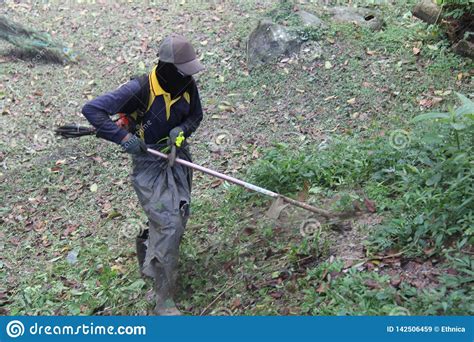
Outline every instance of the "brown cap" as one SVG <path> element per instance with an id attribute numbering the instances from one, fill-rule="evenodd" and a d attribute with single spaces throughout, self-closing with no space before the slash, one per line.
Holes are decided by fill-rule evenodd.
<path id="1" fill-rule="evenodd" d="M 173 34 L 165 38 L 160 45 L 158 56 L 160 61 L 174 64 L 178 70 L 187 76 L 195 74 L 205 69 L 201 62 L 198 60 L 194 49 L 190 42 L 184 37 L 180 35 Z"/>

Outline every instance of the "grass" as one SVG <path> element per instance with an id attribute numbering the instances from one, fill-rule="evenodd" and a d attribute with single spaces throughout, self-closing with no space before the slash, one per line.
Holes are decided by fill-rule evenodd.
<path id="1" fill-rule="evenodd" d="M 309 202 L 335 210 L 350 210 L 354 201 L 363 202 L 365 196 L 376 203 L 377 212 L 354 220 L 352 231 L 334 232 L 327 224 L 313 236 L 302 236 L 301 227 L 314 216 L 292 208 L 285 210 L 278 222 L 264 217 L 269 200 L 214 181 L 196 173 L 192 214 L 182 245 L 178 303 L 187 314 L 281 315 L 296 314 L 330 315 L 393 314 L 473 314 L 472 263 L 466 254 L 472 238 L 469 211 L 460 219 L 435 213 L 450 213 L 438 200 L 442 194 L 453 203 L 471 194 L 467 178 L 459 182 L 453 175 L 469 168 L 470 159 L 456 162 L 419 142 L 420 128 L 409 121 L 427 108 L 420 108 L 420 100 L 437 96 L 443 100 L 428 110 L 445 111 L 455 100 L 454 91 L 470 94 L 472 61 L 452 55 L 436 29 L 399 16 L 407 13 L 411 4 L 400 4 L 387 10 L 385 30 L 374 33 L 350 25 L 330 24 L 326 31 L 302 32 L 322 44 L 321 58 L 297 59 L 248 71 L 245 66 L 245 39 L 260 17 L 268 13 L 298 29 L 300 23 L 288 8 L 274 12 L 274 4 L 257 8 L 249 2 L 220 8 L 193 2 L 179 29 L 195 28 L 190 34 L 209 70 L 198 78 L 206 116 L 193 141 L 196 162 L 293 196 L 305 196 Z M 141 39 L 147 39 L 150 45 L 168 32 L 173 13 L 182 12 L 182 6 L 173 6 L 165 16 L 156 3 L 148 9 L 138 6 L 143 15 L 129 17 L 130 9 L 75 5 L 73 12 L 113 13 L 122 17 L 121 28 L 110 28 L 107 15 L 96 15 L 94 25 L 78 26 L 75 34 L 67 24 L 58 28 L 58 37 L 69 37 L 86 56 L 78 66 L 62 67 L 16 61 L 2 63 L 0 102 L 11 113 L 0 116 L 0 123 L 9 129 L 1 132 L 3 170 L 0 188 L 5 198 L 1 211 L 0 248 L 0 300 L 6 310 L 1 314 L 145 314 L 150 308 L 151 282 L 139 279 L 133 241 L 121 232 L 134 220 L 146 222 L 128 180 L 129 160 L 117 148 L 91 137 L 73 141 L 58 141 L 48 134 L 54 125 L 83 120 L 78 111 L 87 98 L 112 89 L 140 68 L 139 60 L 150 66 L 155 56 L 151 47 L 141 54 Z M 209 152 L 209 137 L 220 128 L 233 134 L 233 144 L 220 154 Z M 408 150 L 396 150 L 387 143 L 393 131 L 402 129 L 410 133 L 412 144 Z M 445 174 L 438 185 L 425 185 L 437 173 L 426 160 L 446 165 Z M 425 267 L 435 280 L 418 283 L 409 266 Z M 41 20 L 46 12 L 30 18 L 32 27 L 51 27 L 55 20 Z M 151 28 L 139 37 L 128 37 L 126 32 L 136 32 L 137 25 Z M 22 8 L 8 10 L 13 19 L 22 17 Z M 235 111 L 229 112 L 218 105 L 228 101 Z M 78 252 L 76 263 L 67 262 L 71 252 Z M 51 19 L 69 14 L 65 11 L 48 14 Z M 401 253 L 399 257 L 380 259 L 386 253 Z M 159 13 L 161 25 L 149 27 Z M 415 55 L 412 48 L 421 44 L 420 54 Z M 125 51 L 126 62 L 115 61 Z M 28 77 L 16 78 L 21 71 Z M 309 3 L 304 9 L 315 11 Z M 393 280 L 402 277 L 400 284 Z"/>

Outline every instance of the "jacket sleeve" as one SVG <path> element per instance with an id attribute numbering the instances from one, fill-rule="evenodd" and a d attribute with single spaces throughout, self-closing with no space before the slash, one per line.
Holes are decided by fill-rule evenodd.
<path id="1" fill-rule="evenodd" d="M 180 126 L 183 129 L 184 135 L 187 139 L 199 126 L 203 118 L 203 113 L 200 99 L 197 87 L 195 82 L 193 80 L 193 85 L 191 86 L 189 91 L 190 95 L 190 110 L 188 115 L 184 121 Z"/>
<path id="2" fill-rule="evenodd" d="M 121 112 L 129 114 L 133 112 L 141 106 L 141 100 L 139 96 L 140 92 L 140 83 L 135 79 L 126 83 L 115 90 L 100 96 L 86 103 L 82 109 L 82 113 L 87 119 L 97 130 L 96 136 L 119 144 L 128 133 L 125 129 L 119 127 L 111 120 L 110 116 Z"/>

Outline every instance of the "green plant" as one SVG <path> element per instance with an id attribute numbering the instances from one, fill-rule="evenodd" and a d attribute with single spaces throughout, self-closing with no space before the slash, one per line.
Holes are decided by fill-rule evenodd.
<path id="1" fill-rule="evenodd" d="M 436 3 L 442 7 L 445 11 L 444 15 L 448 17 L 459 18 L 466 14 L 470 14 L 474 13 L 474 0 L 436 0 Z"/>
<path id="2" fill-rule="evenodd" d="M 455 138 L 457 149 L 461 150 L 460 136 L 462 131 L 470 131 L 474 126 L 474 102 L 469 99 L 460 93 L 455 93 L 463 104 L 456 109 L 450 108 L 449 112 L 432 112 L 418 116 L 412 121 L 416 122 L 425 121 L 430 121 L 443 124 L 450 129 Z"/>

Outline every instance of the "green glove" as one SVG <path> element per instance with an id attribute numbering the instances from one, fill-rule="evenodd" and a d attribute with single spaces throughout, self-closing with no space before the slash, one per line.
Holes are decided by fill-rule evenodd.
<path id="1" fill-rule="evenodd" d="M 185 140 L 184 133 L 184 132 L 181 127 L 178 126 L 174 128 L 169 132 L 170 144 L 180 148 Z"/>

